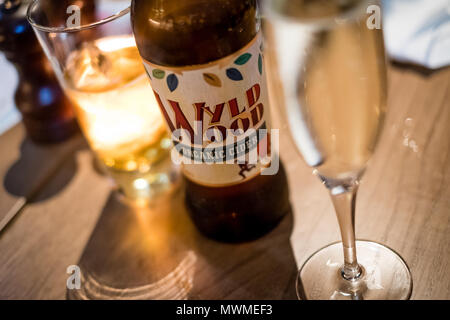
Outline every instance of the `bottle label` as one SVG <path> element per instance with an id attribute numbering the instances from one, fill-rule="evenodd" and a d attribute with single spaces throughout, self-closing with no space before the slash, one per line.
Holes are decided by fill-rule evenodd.
<path id="1" fill-rule="evenodd" d="M 270 120 L 267 87 L 263 63 L 262 44 L 262 37 L 260 32 L 252 41 L 240 50 L 231 55 L 207 64 L 182 67 L 171 67 L 155 65 L 147 61 L 144 62 L 154 93 L 171 132 L 174 145 L 172 159 L 179 157 L 185 176 L 201 185 L 218 186 L 233 185 L 249 179 L 260 173 L 269 155 L 269 138 Z"/>

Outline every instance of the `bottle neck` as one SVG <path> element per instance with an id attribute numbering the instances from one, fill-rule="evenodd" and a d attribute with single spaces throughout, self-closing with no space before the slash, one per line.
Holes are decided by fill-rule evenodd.
<path id="1" fill-rule="evenodd" d="M 230 55 L 247 45 L 255 36 L 259 29 L 256 0 L 218 0 L 214 1 L 192 0 L 187 3 L 180 1 L 134 0 L 132 4 L 131 11 L 134 33 L 139 50 L 142 57 L 153 64 L 162 66 L 179 67 L 191 65 L 201 65 L 209 63 Z"/>

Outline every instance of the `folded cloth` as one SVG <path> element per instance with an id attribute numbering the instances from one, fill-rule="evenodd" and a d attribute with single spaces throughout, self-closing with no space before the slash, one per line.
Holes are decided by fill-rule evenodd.
<path id="1" fill-rule="evenodd" d="M 401 62 L 405 62 L 417 64 L 433 69 L 439 68 L 450 64 L 450 0 L 383 0 L 383 17 L 384 33 L 387 52 L 392 58 Z"/>

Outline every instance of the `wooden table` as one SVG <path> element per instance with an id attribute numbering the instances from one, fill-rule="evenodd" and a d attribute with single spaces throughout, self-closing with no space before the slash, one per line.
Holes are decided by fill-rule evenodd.
<path id="1" fill-rule="evenodd" d="M 275 230 L 257 241 L 236 245 L 215 243 L 199 235 L 190 222 L 183 205 L 183 194 L 177 191 L 147 208 L 132 208 L 120 202 L 112 191 L 110 181 L 94 169 L 92 156 L 80 135 L 59 146 L 37 147 L 25 138 L 23 126 L 19 125 L 0 136 L 0 174 L 2 182 L 0 189 L 0 298 L 62 299 L 75 296 L 125 298 L 256 299 L 296 299 L 294 283 L 298 267 L 317 249 L 339 239 L 338 226 L 326 190 L 301 160 L 289 138 L 286 126 L 281 125 L 281 155 L 288 174 L 292 211 Z M 450 299 L 450 106 L 449 102 L 450 68 L 427 74 L 397 66 L 391 66 L 389 72 L 389 114 L 379 147 L 363 180 L 357 205 L 357 237 L 381 242 L 395 249 L 407 262 L 414 277 L 413 299 Z M 83 291 L 71 291 L 66 289 L 67 269 L 71 265 L 79 265 L 83 278 Z M 276 123 L 280 123 L 277 113 L 273 112 Z"/>

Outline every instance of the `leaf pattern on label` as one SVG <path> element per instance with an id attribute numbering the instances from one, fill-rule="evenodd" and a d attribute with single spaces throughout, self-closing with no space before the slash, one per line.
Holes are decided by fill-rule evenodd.
<path id="1" fill-rule="evenodd" d="M 237 58 L 234 62 L 237 65 L 243 65 L 247 63 L 250 59 L 253 56 L 249 53 L 245 53 L 243 54 Z"/>
<path id="2" fill-rule="evenodd" d="M 163 79 L 165 76 L 165 72 L 162 70 L 158 69 L 154 69 L 152 72 L 153 76 L 158 79 Z"/>
<path id="3" fill-rule="evenodd" d="M 175 91 L 178 86 L 178 79 L 175 74 L 170 74 L 167 78 L 167 82 L 168 88 L 169 88 L 171 92 Z"/>
<path id="4" fill-rule="evenodd" d="M 226 74 L 228 78 L 234 81 L 239 81 L 243 80 L 243 77 L 240 71 L 235 68 L 230 68 L 226 70 Z"/>
<path id="5" fill-rule="evenodd" d="M 203 73 L 203 77 L 206 83 L 207 83 L 212 86 L 219 87 L 223 86 L 222 85 L 220 78 L 216 75 L 211 73 Z"/>
<path id="6" fill-rule="evenodd" d="M 262 75 L 263 69 L 263 62 L 261 54 L 260 54 L 258 58 L 258 69 L 260 74 Z"/>

